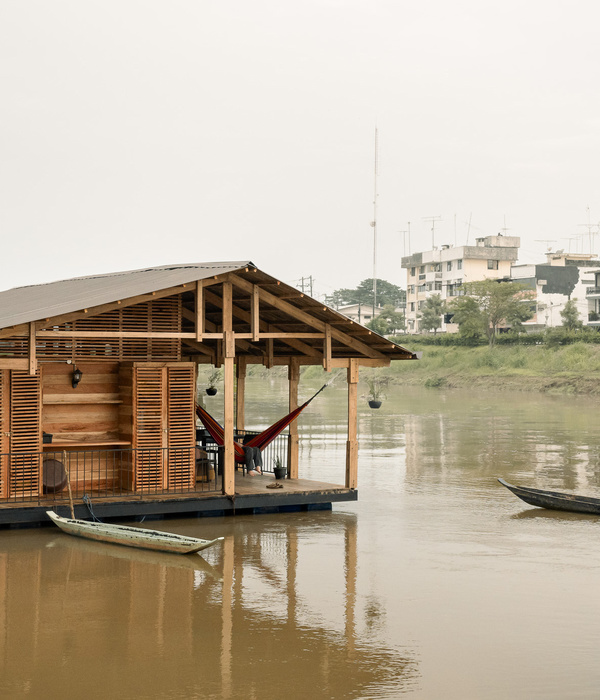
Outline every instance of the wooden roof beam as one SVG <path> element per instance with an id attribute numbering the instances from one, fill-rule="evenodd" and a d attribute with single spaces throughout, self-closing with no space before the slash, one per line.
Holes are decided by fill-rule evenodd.
<path id="1" fill-rule="evenodd" d="M 314 327 L 325 334 L 327 323 L 312 316 L 308 313 L 283 300 L 260 287 L 259 292 L 260 298 L 268 304 L 308 325 Z M 386 357 L 385 355 L 358 340 L 335 328 L 331 328 L 331 336 L 344 345 L 349 347 L 358 352 L 369 357 L 381 359 Z M 252 293 L 252 284 L 234 274 L 229 273 L 231 281 L 237 286 L 249 293 Z"/>
<path id="2" fill-rule="evenodd" d="M 321 352 L 302 342 L 291 338 L 287 338 L 283 341 L 290 347 L 305 355 L 317 357 L 321 358 Z M 246 323 L 251 323 L 251 313 L 233 304 L 232 309 L 233 315 Z M 205 298 L 214 304 L 220 304 L 220 298 L 211 292 L 205 290 Z M 270 325 L 265 322 L 260 321 L 259 325 L 261 329 L 265 329 L 268 332 L 277 332 L 277 326 Z M 252 296 L 252 289 L 255 285 L 247 283 L 251 289 L 250 293 Z"/>

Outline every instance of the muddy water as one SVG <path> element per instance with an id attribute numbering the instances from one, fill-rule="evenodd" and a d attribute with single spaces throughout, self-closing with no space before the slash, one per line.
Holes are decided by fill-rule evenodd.
<path id="1" fill-rule="evenodd" d="M 9 698 L 371 698 L 596 698 L 600 696 L 600 518 L 553 513 L 526 507 L 494 480 L 499 475 L 512 482 L 600 496 L 600 424 L 596 401 L 508 394 L 478 396 L 411 389 L 393 392 L 379 411 L 370 411 L 363 401 L 360 415 L 359 502 L 335 505 L 332 512 L 155 521 L 149 526 L 205 537 L 225 536 L 225 544 L 206 551 L 202 559 L 155 554 L 75 540 L 51 528 L 0 532 L 0 698 Z M 339 483 L 343 482 L 345 447 L 345 391 L 333 385 L 308 408 L 301 420 L 301 468 L 303 476 Z M 254 380 L 248 386 L 248 428 L 260 428 L 286 412 L 285 385 Z"/>

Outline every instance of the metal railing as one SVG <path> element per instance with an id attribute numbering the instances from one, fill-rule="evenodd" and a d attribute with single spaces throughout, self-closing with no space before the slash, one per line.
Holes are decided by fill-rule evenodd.
<path id="1" fill-rule="evenodd" d="M 73 499 L 80 502 L 86 495 L 93 499 L 112 499 L 117 498 L 138 499 L 150 496 L 165 496 L 179 494 L 221 492 L 223 449 L 207 438 L 191 448 L 139 449 L 51 449 L 50 445 L 42 452 L 0 453 L 0 503 L 63 504 L 69 501 L 69 482 Z M 276 458 L 286 467 L 288 434 L 281 434 L 263 450 L 263 472 L 273 472 Z M 257 434 L 240 430 L 235 439 L 241 439 L 246 434 Z"/>

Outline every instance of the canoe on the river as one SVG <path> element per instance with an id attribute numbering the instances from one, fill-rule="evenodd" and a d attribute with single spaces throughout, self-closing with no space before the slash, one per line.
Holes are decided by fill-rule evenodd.
<path id="1" fill-rule="evenodd" d="M 588 514 L 600 515 L 600 498 L 587 497 L 571 494 L 515 486 L 498 477 L 499 482 L 522 500 L 530 505 L 548 509 L 558 510 Z"/>
<path id="2" fill-rule="evenodd" d="M 211 540 L 198 539 L 182 535 L 141 528 L 61 517 L 52 511 L 47 511 L 47 514 L 60 529 L 69 534 L 93 540 L 158 551 L 185 554 L 191 554 L 207 548 L 219 541 L 225 539 L 222 537 Z"/>

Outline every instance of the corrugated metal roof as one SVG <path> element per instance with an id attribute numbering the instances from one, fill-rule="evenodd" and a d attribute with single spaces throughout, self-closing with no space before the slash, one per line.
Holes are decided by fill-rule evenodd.
<path id="1" fill-rule="evenodd" d="M 189 264 L 171 265 L 82 277 L 42 284 L 10 289 L 0 293 L 0 328 L 4 328 L 77 311 L 86 308 L 97 306 L 210 277 L 254 265 L 249 261 L 234 262 L 193 263 Z"/>

